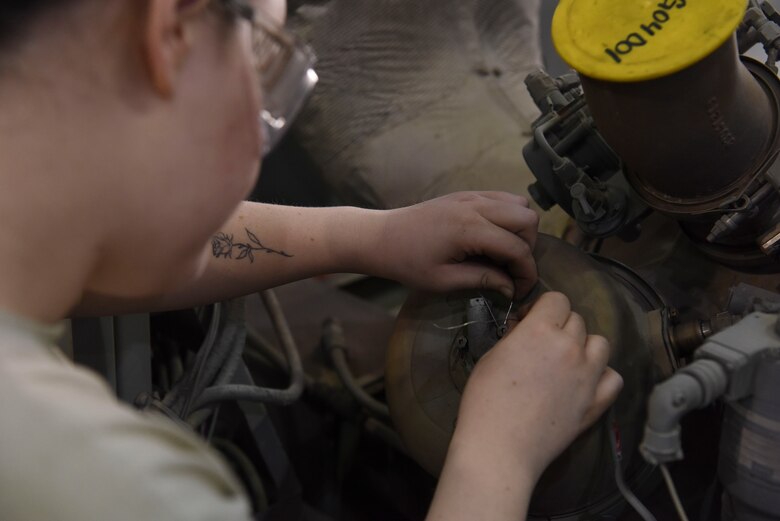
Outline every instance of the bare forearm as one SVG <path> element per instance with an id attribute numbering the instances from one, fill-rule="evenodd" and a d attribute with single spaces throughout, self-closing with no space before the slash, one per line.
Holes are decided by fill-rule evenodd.
<path id="1" fill-rule="evenodd" d="M 249 294 L 286 283 L 326 273 L 343 272 L 375 273 L 373 251 L 370 243 L 382 229 L 384 212 L 345 207 L 335 208 L 302 208 L 252 203 L 243 203 L 231 219 L 212 238 L 207 266 L 202 276 L 184 288 L 158 297 L 134 301 L 122 301 L 108 297 L 89 295 L 75 313 L 84 315 L 109 314 L 186 308 Z"/>
<path id="2" fill-rule="evenodd" d="M 457 434 L 453 439 L 434 499 L 427 517 L 427 521 L 452 521 L 482 519 L 489 521 L 516 521 L 525 519 L 531 494 L 535 480 L 520 466 L 508 464 L 516 457 L 510 454 L 491 454 L 497 447 L 481 444 L 476 440 L 459 442 Z"/>
<path id="3" fill-rule="evenodd" d="M 532 253 L 538 219 L 525 198 L 498 192 L 470 192 L 453 194 L 412 206 L 388 211 L 377 211 L 354 208 L 299 208 L 249 203 L 243 204 L 221 230 L 216 231 L 208 251 L 209 261 L 203 276 L 188 285 L 158 297 L 129 302 L 110 297 L 88 296 L 74 314 L 113 314 L 183 308 L 232 298 L 323 273 L 354 272 L 394 279 L 415 289 L 442 292 L 479 287 L 498 291 L 509 297 L 523 297 L 535 284 L 537 275 Z"/>
<path id="4" fill-rule="evenodd" d="M 382 212 L 347 207 L 333 208 L 302 208 L 245 203 L 219 233 L 213 238 L 211 258 L 203 278 L 181 295 L 187 301 L 201 301 L 208 302 L 250 293 L 289 282 L 327 273 L 340 272 L 373 272 L 369 240 L 381 229 Z"/>

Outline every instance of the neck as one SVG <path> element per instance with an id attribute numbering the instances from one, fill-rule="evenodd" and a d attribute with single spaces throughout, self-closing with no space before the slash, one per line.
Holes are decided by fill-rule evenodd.
<path id="1" fill-rule="evenodd" d="M 80 301 L 88 276 L 89 254 L 86 248 L 78 244 L 74 237 L 82 235 L 79 230 L 66 230 L 60 223 L 49 230 L 35 230 L 21 226 L 11 226 L 4 220 L 0 233 L 0 309 L 44 322 L 54 322 L 66 317 L 71 309 Z"/>
<path id="2" fill-rule="evenodd" d="M 90 189 L 73 174 L 85 164 L 76 158 L 79 154 L 63 131 L 52 128 L 51 122 L 57 120 L 57 114 L 33 114 L 29 103 L 17 105 L 28 108 L 25 114 L 15 111 L 12 104 L 3 102 L 0 108 L 0 309 L 41 321 L 51 322 L 63 319 L 80 299 L 91 272 L 98 259 L 100 239 L 105 233 L 103 219 L 87 219 Z"/>

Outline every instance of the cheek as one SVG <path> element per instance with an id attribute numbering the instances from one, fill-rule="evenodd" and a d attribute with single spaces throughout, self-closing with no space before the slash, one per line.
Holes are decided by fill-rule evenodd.
<path id="1" fill-rule="evenodd" d="M 261 4 L 260 8 L 272 18 L 275 20 L 278 25 L 283 26 L 286 20 L 287 5 L 285 0 L 264 0 Z"/>
<path id="2" fill-rule="evenodd" d="M 175 123 L 188 130 L 186 134 L 173 128 L 170 133 L 181 137 L 179 142 L 181 153 L 169 154 L 175 164 L 169 169 L 182 173 L 174 179 L 182 184 L 170 188 L 181 193 L 181 207 L 188 209 L 184 214 L 191 216 L 193 211 L 197 214 L 198 230 L 211 232 L 221 226 L 235 207 L 251 190 L 257 178 L 262 151 L 262 141 L 259 123 L 259 114 L 262 101 L 250 58 L 250 29 L 248 24 L 242 24 L 228 34 L 219 34 L 213 42 L 206 42 L 187 71 L 188 75 L 182 84 L 189 86 L 179 103 L 182 120 Z"/>
<path id="3" fill-rule="evenodd" d="M 260 123 L 260 115 L 262 108 L 262 96 L 258 78 L 254 68 L 249 44 L 242 46 L 242 59 L 236 68 L 234 85 L 236 89 L 235 101 L 231 107 L 232 121 L 232 129 L 227 133 L 233 143 L 230 157 L 243 158 L 241 164 L 234 165 L 236 174 L 244 171 L 245 177 L 244 192 L 249 191 L 256 180 L 262 156 L 263 140 Z"/>
<path id="4" fill-rule="evenodd" d="M 237 116 L 244 126 L 244 134 L 248 139 L 247 146 L 251 148 L 253 154 L 258 161 L 262 155 L 262 136 L 260 124 L 260 114 L 263 106 L 262 93 L 259 83 L 259 79 L 255 71 L 253 63 L 248 55 L 239 73 L 236 84 L 240 86 L 240 101 Z"/>
<path id="5" fill-rule="evenodd" d="M 257 179 L 263 146 L 259 118 L 261 107 L 260 91 L 251 64 L 245 60 L 236 59 L 227 73 L 221 77 L 220 87 L 223 100 L 220 118 L 223 122 L 219 134 L 219 165 L 213 175 L 213 182 L 217 184 L 216 189 L 223 195 L 225 200 L 236 201 L 246 196 L 252 189 Z"/>

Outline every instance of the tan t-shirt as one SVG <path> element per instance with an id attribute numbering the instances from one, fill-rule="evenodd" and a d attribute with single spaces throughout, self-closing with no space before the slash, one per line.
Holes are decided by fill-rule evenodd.
<path id="1" fill-rule="evenodd" d="M 104 381 L 94 373 L 76 366 L 54 345 L 62 328 L 46 326 L 0 312 L 0 521 L 88 521 L 201 520 L 226 521 L 250 519 L 250 509 L 240 485 L 217 454 L 198 438 L 164 418 L 142 413 L 118 402 Z"/>

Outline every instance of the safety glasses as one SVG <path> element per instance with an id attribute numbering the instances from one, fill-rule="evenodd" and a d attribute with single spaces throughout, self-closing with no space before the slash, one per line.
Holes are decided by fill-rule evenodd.
<path id="1" fill-rule="evenodd" d="M 229 12 L 252 23 L 252 44 L 256 62 L 255 65 L 261 87 L 264 107 L 259 116 L 259 121 L 264 137 L 264 155 L 268 154 L 279 142 L 289 128 L 318 81 L 318 77 L 313 67 L 316 61 L 316 57 L 310 48 L 301 42 L 291 33 L 271 20 L 267 15 L 240 0 L 219 0 L 219 4 Z"/>

